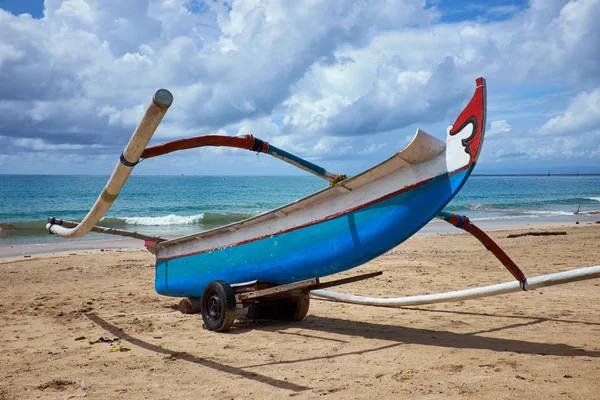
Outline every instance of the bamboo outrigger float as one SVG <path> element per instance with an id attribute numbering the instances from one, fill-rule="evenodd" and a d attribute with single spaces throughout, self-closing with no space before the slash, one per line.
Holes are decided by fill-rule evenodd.
<path id="1" fill-rule="evenodd" d="M 410 304 L 415 300 L 362 298 L 323 291 L 324 288 L 373 277 L 376 273 L 322 283 L 320 278 L 361 265 L 405 241 L 436 216 L 473 234 L 504 264 L 517 281 L 508 288 L 444 295 L 442 301 L 504 293 L 508 290 L 526 290 L 548 281 L 541 278 L 532 285 L 514 262 L 485 234 L 464 217 L 441 211 L 462 187 L 474 168 L 481 150 L 486 124 L 486 87 L 484 78 L 478 78 L 473 97 L 448 131 L 444 142 L 419 129 L 407 147 L 379 165 L 351 178 L 331 172 L 250 135 L 238 137 L 212 135 L 180 140 L 153 147 L 145 148 L 173 99 L 167 90 L 158 90 L 122 155 L 112 175 L 93 208 L 81 223 L 49 218 L 47 228 L 49 232 L 68 238 L 79 237 L 90 231 L 133 237 L 146 241 L 146 246 L 156 257 L 155 289 L 159 294 L 183 298 L 179 309 L 188 312 L 201 311 L 206 327 L 211 330 L 227 331 L 235 320 L 235 308 L 251 307 L 250 315 L 263 316 L 270 312 L 281 318 L 300 321 L 308 312 L 310 291 L 321 297 L 360 304 L 394 306 Z M 117 197 L 133 168 L 139 161 L 171 152 L 203 146 L 225 146 L 269 154 L 329 181 L 330 187 L 290 204 L 249 219 L 193 235 L 171 239 L 95 226 Z M 600 266 L 582 273 L 550 278 L 561 282 L 600 277 Z M 439 301 L 439 297 L 428 299 L 418 301 Z"/>

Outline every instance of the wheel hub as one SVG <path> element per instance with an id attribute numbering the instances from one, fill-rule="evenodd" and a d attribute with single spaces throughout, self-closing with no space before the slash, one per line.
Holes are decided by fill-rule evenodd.
<path id="1" fill-rule="evenodd" d="M 213 293 L 210 297 L 208 301 L 208 313 L 212 320 L 213 319 L 218 320 L 220 316 L 222 309 L 221 301 L 217 293 Z"/>

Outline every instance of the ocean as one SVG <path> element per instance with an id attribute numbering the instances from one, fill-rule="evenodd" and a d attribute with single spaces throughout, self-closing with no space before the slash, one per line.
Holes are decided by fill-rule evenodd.
<path id="1" fill-rule="evenodd" d="M 241 220 L 289 203 L 326 187 L 329 183 L 312 176 L 134 176 L 130 178 L 113 206 L 98 225 L 136 231 L 153 235 L 174 236 L 195 233 Z M 542 221 L 547 222 L 583 220 L 600 221 L 600 176 L 471 176 L 461 191 L 445 210 L 464 214 L 474 221 L 511 221 L 516 224 L 528 221 Z M 58 176 L 0 175 L 0 246 L 64 242 L 66 240 L 47 233 L 44 228 L 47 215 L 68 220 L 81 220 L 92 206 L 107 180 L 106 176 Z M 115 237 L 90 233 L 80 240 L 97 240 Z"/>

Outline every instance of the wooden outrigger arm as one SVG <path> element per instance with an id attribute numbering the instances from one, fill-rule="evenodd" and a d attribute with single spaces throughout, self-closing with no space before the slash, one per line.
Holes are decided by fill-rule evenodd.
<path id="1" fill-rule="evenodd" d="M 160 89 L 155 94 L 143 117 L 122 154 L 109 180 L 92 208 L 83 220 L 74 227 L 70 228 L 54 224 L 50 222 L 46 225 L 46 229 L 51 233 L 67 238 L 78 238 L 89 232 L 104 215 L 112 205 L 132 171 L 134 166 L 138 163 L 141 155 L 171 104 L 173 100 L 173 96 L 168 90 Z"/>
<path id="2" fill-rule="evenodd" d="M 222 147 L 229 147 L 243 149 L 260 153 L 265 153 L 306 171 L 326 180 L 333 184 L 345 179 L 346 175 L 335 174 L 315 164 L 276 147 L 263 140 L 256 138 L 252 135 L 236 136 L 207 135 L 178 140 L 147 148 L 140 156 L 144 159 L 155 157 L 176 151 L 207 146 Z"/>
<path id="3" fill-rule="evenodd" d="M 172 93 L 164 89 L 160 89 L 155 94 L 142 119 L 139 123 L 105 187 L 92 208 L 81 222 L 66 221 L 49 216 L 46 228 L 49 232 L 66 238 L 78 238 L 91 231 L 141 239 L 155 244 L 166 239 L 113 228 L 103 227 L 96 225 L 112 205 L 135 166 L 143 159 L 150 158 L 181 150 L 207 146 L 220 146 L 238 148 L 265 153 L 329 181 L 332 185 L 348 177 L 333 173 L 317 165 L 278 148 L 250 135 L 236 137 L 213 135 L 202 136 L 178 140 L 159 145 L 146 148 L 156 129 L 173 101 Z"/>
<path id="4" fill-rule="evenodd" d="M 527 290 L 527 279 L 525 275 L 509 256 L 483 231 L 471 222 L 468 217 L 456 214 L 440 211 L 436 216 L 436 218 L 443 220 L 469 233 L 476 238 L 501 262 L 520 284 L 522 290 Z"/>

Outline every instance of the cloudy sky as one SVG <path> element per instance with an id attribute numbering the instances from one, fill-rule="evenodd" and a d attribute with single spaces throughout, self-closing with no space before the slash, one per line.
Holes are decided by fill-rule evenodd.
<path id="1" fill-rule="evenodd" d="M 168 88 L 176 99 L 151 143 L 212 133 L 235 135 L 249 133 L 337 172 L 354 174 L 382 161 L 406 145 L 418 127 L 441 138 L 474 91 L 474 79 L 482 75 L 488 82 L 488 126 L 482 155 L 476 172 L 537 172 L 564 169 L 600 169 L 600 0 L 555 1 L 403 0 L 308 0 L 300 1 L 278 0 L 0 0 L 0 173 L 109 174 L 156 88 Z M 288 174 L 297 172 L 269 157 L 240 150 L 204 148 L 149 160 L 136 167 L 137 174 Z"/>

